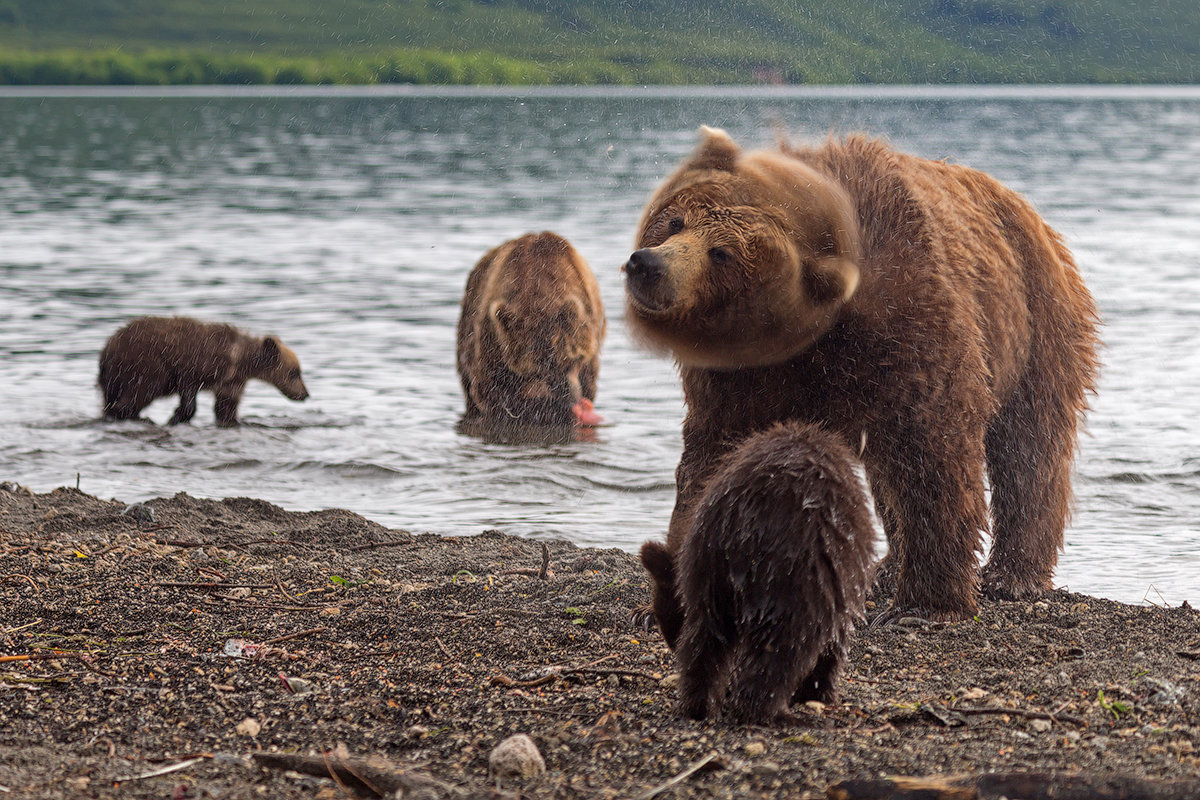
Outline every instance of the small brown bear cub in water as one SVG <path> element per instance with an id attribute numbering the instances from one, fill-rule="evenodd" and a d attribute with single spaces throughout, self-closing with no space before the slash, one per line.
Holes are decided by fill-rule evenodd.
<path id="1" fill-rule="evenodd" d="M 308 397 L 297 356 L 275 336 L 252 337 L 227 324 L 207 323 L 184 317 L 142 317 L 132 321 L 112 335 L 100 354 L 99 382 L 104 395 L 104 416 L 110 419 L 134 419 L 155 399 L 178 393 L 180 403 L 168 423 L 173 425 L 191 420 L 196 411 L 196 394 L 202 390 L 211 390 L 215 396 L 215 416 L 219 426 L 237 425 L 237 409 L 247 381 L 252 377 L 273 384 L 288 399 L 302 401 Z"/>
<path id="2" fill-rule="evenodd" d="M 599 352 L 606 325 L 597 282 L 584 260 L 566 240 L 550 231 L 509 240 L 485 254 L 469 274 L 457 330 L 457 367 L 466 401 L 465 422 L 498 428 L 514 428 L 526 426 L 593 425 L 602 420 L 593 409 L 599 363 Z"/>
<path id="3" fill-rule="evenodd" d="M 677 555 L 678 592 L 685 618 L 675 649 L 681 669 L 680 708 L 684 715 L 699 719 L 722 711 L 729 720 L 753 724 L 789 721 L 789 702 L 836 701 L 837 680 L 855 620 L 861 615 L 868 586 L 876 526 L 871 510 L 873 501 L 856 467 L 858 461 L 838 438 L 814 425 L 789 421 L 749 437 L 723 459 L 699 500 L 693 521 Z M 669 562 L 670 556 L 663 544 L 649 543 L 653 555 Z"/>

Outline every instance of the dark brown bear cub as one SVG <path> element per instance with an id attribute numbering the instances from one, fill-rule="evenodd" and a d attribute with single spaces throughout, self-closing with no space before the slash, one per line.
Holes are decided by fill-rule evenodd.
<path id="1" fill-rule="evenodd" d="M 215 417 L 220 426 L 236 426 L 238 406 L 248 380 L 254 378 L 270 383 L 291 400 L 302 401 L 308 397 L 297 356 L 274 336 L 252 337 L 227 324 L 207 323 L 184 317 L 143 317 L 133 320 L 110 338 L 101 352 L 99 380 L 104 397 L 104 416 L 111 419 L 134 419 L 155 399 L 178 393 L 180 401 L 168 424 L 188 422 L 196 412 L 196 393 L 208 389 L 215 394 Z"/>
<path id="2" fill-rule="evenodd" d="M 464 424 L 495 432 L 532 426 L 590 425 L 600 421 L 593 409 L 599 363 L 599 352 L 606 325 L 597 282 L 586 263 L 566 240 L 552 232 L 542 232 L 508 241 L 486 253 L 468 276 L 457 332 L 457 367 L 466 401 Z"/>
<path id="3" fill-rule="evenodd" d="M 756 724 L 790 719 L 789 702 L 835 701 L 838 694 L 836 683 L 855 620 L 862 612 L 876 532 L 869 494 L 856 468 L 857 460 L 840 440 L 813 424 L 783 423 L 749 437 L 723 459 L 698 502 L 695 517 L 677 556 L 678 590 L 685 617 L 676 650 L 681 670 L 680 705 L 682 713 L 693 718 L 722 715 L 733 721 Z"/>

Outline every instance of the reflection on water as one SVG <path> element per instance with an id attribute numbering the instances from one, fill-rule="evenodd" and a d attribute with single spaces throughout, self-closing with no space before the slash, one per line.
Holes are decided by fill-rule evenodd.
<path id="1" fill-rule="evenodd" d="M 806 139 L 858 128 L 887 136 L 902 149 L 982 167 L 1029 196 L 1072 245 L 1105 317 L 1104 371 L 1079 462 L 1078 504 L 1058 578 L 1070 588 L 1130 601 L 1199 598 L 1200 362 L 1194 351 L 1200 328 L 1200 97 L 1196 90 L 1010 89 L 1000 90 L 482 90 L 359 92 L 348 90 L 41 90 L 0 94 L 0 477 L 46 490 L 62 484 L 129 501 L 181 491 L 203 496 L 255 495 L 294 509 L 346 507 L 391 526 L 460 534 L 491 528 L 631 549 L 666 530 L 683 408 L 673 365 L 633 347 L 623 322 L 620 275 L 642 204 L 654 186 L 693 145 L 698 124 L 720 125 L 747 142 L 770 143 L 779 125 Z M 596 272 L 610 317 L 596 406 L 609 422 L 584 441 L 572 435 L 502 443 L 456 430 L 463 406 L 454 366 L 454 328 L 466 274 L 486 249 L 522 233 L 546 228 L 568 237 Z M 158 400 L 145 413 L 158 424 L 100 422 L 95 360 L 105 339 L 130 316 L 181 313 L 280 335 L 299 354 L 312 397 L 298 409 L 267 385 L 251 383 L 241 404 L 241 429 L 214 427 L 207 394 L 192 425 L 163 428 L 176 400 Z"/>

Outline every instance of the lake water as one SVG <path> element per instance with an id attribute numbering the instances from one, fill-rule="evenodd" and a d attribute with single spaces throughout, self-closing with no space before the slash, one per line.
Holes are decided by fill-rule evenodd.
<path id="1" fill-rule="evenodd" d="M 781 128 L 808 140 L 836 131 L 864 130 L 886 136 L 901 149 L 980 167 L 1028 195 L 1073 248 L 1105 318 L 1105 368 L 1078 463 L 1077 506 L 1057 576 L 1059 586 L 1130 602 L 1200 601 L 1200 89 L 969 89 L 672 90 L 7 90 L 0 94 L 0 477 L 44 491 L 63 485 L 126 501 L 173 494 L 261 497 L 295 511 L 344 506 L 391 527 L 462 535 L 488 529 L 630 549 L 664 533 L 670 512 L 683 409 L 675 367 L 632 346 L 624 323 L 620 274 L 642 205 L 657 182 L 693 147 L 700 123 L 722 126 L 748 144 L 767 144 Z M 572 240 L 597 274 L 610 321 L 596 406 L 608 421 L 593 441 L 549 446 L 490 445 L 454 431 L 463 403 L 454 368 L 454 328 L 466 273 L 487 248 L 526 231 L 552 229 Z M 157 401 L 146 413 L 161 425 L 98 422 L 97 354 L 105 339 L 128 318 L 148 313 L 194 315 L 278 335 L 300 355 L 312 398 L 295 405 L 264 384 L 249 385 L 238 430 L 215 428 L 207 394 L 192 425 L 164 428 L 175 399 Z"/>

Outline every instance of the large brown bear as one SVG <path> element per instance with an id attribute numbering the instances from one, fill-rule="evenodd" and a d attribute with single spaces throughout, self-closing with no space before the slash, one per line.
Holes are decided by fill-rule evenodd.
<path id="1" fill-rule="evenodd" d="M 684 623 L 676 648 L 680 669 L 680 709 L 693 719 L 719 714 L 738 722 L 757 724 L 789 720 L 788 703 L 815 700 L 828 703 L 838 699 L 838 679 L 848 641 L 864 604 L 876 531 L 869 493 L 857 469 L 858 461 L 840 439 L 812 424 L 787 422 L 750 436 L 724 457 L 697 504 L 693 522 L 677 556 Z"/>
<path id="2" fill-rule="evenodd" d="M 889 616 L 912 613 L 938 619 L 966 618 L 977 610 L 981 534 L 989 528 L 984 471 L 991 489 L 992 554 L 982 574 L 982 588 L 994 597 L 1030 597 L 1049 589 L 1070 505 L 1070 477 L 1081 413 L 1097 376 L 1097 312 L 1065 244 L 1023 198 L 980 171 L 898 153 L 879 141 L 856 135 L 812 148 L 743 152 L 725 132 L 704 128 L 702 144 L 654 194 L 639 225 L 638 248 L 625 265 L 628 320 L 639 339 L 674 356 L 680 366 L 688 412 L 683 429 L 684 451 L 676 473 L 677 499 L 665 546 L 650 541 L 642 550 L 643 561 L 653 574 L 653 609 L 666 638 L 673 644 L 681 624 L 671 557 L 680 549 L 694 506 L 721 455 L 751 433 L 782 420 L 815 421 L 861 450 L 890 545 L 885 565 L 897 578 Z"/>
<path id="3" fill-rule="evenodd" d="M 247 381 L 253 378 L 272 384 L 291 400 L 302 401 L 308 397 L 297 356 L 274 336 L 252 337 L 227 324 L 203 322 L 184 317 L 144 317 L 133 320 L 114 334 L 106 343 L 100 355 L 99 381 L 104 397 L 104 416 L 111 419 L 133 419 L 156 398 L 179 394 L 179 404 L 168 424 L 188 422 L 196 413 L 196 396 L 200 390 L 211 390 L 215 396 L 214 413 L 219 426 L 237 425 L 237 409 Z"/>
<path id="4" fill-rule="evenodd" d="M 596 394 L 600 347 L 607 327 L 597 283 L 586 263 L 564 238 L 548 231 L 511 240 L 485 253 L 468 277 L 457 329 L 457 367 L 466 401 L 464 422 L 501 430 L 533 426 L 590 425 L 599 421 L 592 404 Z"/>

